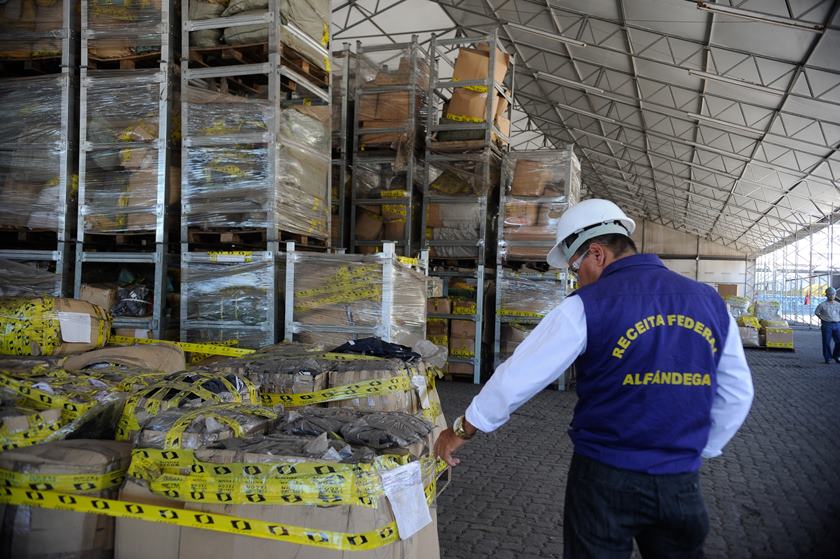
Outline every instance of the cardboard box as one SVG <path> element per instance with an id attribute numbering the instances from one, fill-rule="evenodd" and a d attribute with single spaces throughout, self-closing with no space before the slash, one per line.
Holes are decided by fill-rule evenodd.
<path id="1" fill-rule="evenodd" d="M 357 239 L 367 241 L 380 239 L 383 229 L 383 222 L 382 217 L 373 211 L 371 211 L 364 207 L 359 207 L 355 225 Z"/>
<path id="2" fill-rule="evenodd" d="M 540 205 L 538 214 L 537 225 L 547 227 L 556 228 L 558 221 L 565 211 L 566 207 L 565 205 L 557 204 L 545 203 Z"/>
<path id="3" fill-rule="evenodd" d="M 528 202 L 520 200 L 512 200 L 505 204 L 505 217 L 504 221 L 506 226 L 533 226 L 537 223 L 539 211 L 539 204 L 532 202 Z"/>
<path id="4" fill-rule="evenodd" d="M 460 48 L 453 71 L 453 79 L 460 81 L 486 80 L 490 71 L 490 59 L 488 47 L 485 44 L 485 49 L 481 50 L 468 48 Z M 493 71 L 493 80 L 500 83 L 503 82 L 509 65 L 509 56 L 496 48 L 496 52 Z"/>
<path id="5" fill-rule="evenodd" d="M 140 520 L 117 518 L 114 550 L 116 559 L 178 559 L 182 529 L 177 526 Z M 164 506 L 177 509 L 184 509 L 185 502 L 165 498 L 151 492 L 143 486 L 129 479 L 120 492 L 120 499 L 127 501 L 151 505 Z"/>
<path id="6" fill-rule="evenodd" d="M 472 377 L 474 374 L 474 367 L 472 364 L 464 363 L 447 363 L 447 370 L 449 374 L 461 376 L 468 376 Z"/>
<path id="7" fill-rule="evenodd" d="M 407 121 L 410 115 L 410 97 L 409 92 L 405 91 L 383 93 L 377 94 L 376 111 L 376 117 L 372 120 L 384 120 Z"/>
<path id="8" fill-rule="evenodd" d="M 145 339 L 153 339 L 152 331 L 147 329 L 123 328 L 118 328 L 114 330 L 116 336 L 121 336 L 138 338 Z"/>
<path id="9" fill-rule="evenodd" d="M 788 328 L 780 328 L 768 327 L 763 330 L 762 339 L 763 337 L 763 345 L 769 348 L 773 348 L 794 349 L 794 343 L 793 330 Z"/>
<path id="10" fill-rule="evenodd" d="M 471 315 L 475 314 L 477 311 L 477 306 L 475 301 L 468 300 L 464 299 L 452 299 L 452 314 Z"/>
<path id="11" fill-rule="evenodd" d="M 4 550 L 3 556 L 24 559 L 32 559 L 50 557 L 107 557 L 112 554 L 114 543 L 114 519 L 107 516 L 25 506 L 0 506 L 0 537 Z M 111 441 L 78 439 L 57 441 L 3 452 L 0 456 L 0 468 L 12 471 L 24 471 L 35 474 L 90 474 L 101 475 L 128 467 L 130 460 L 131 444 Z M 106 498 L 115 498 L 118 493 L 115 489 L 85 493 Z"/>
<path id="12" fill-rule="evenodd" d="M 505 238 L 512 241 L 544 241 L 549 248 L 554 244 L 556 235 L 555 228 L 544 226 L 519 226 L 515 227 L 505 227 Z"/>
<path id="13" fill-rule="evenodd" d="M 117 294 L 117 288 L 113 286 L 102 285 L 82 284 L 80 290 L 79 299 L 98 306 L 106 311 L 110 311 L 116 302 Z"/>
<path id="14" fill-rule="evenodd" d="M 427 321 L 427 335 L 432 336 L 448 336 L 449 323 L 448 319 L 430 318 Z"/>
<path id="15" fill-rule="evenodd" d="M 452 319 L 450 327 L 450 333 L 453 338 L 475 338 L 476 333 L 475 322 L 468 320 L 462 320 Z"/>
<path id="16" fill-rule="evenodd" d="M 449 344 L 449 352 L 450 356 L 462 358 L 471 358 L 475 357 L 475 338 L 450 337 Z"/>
<path id="17" fill-rule="evenodd" d="M 384 225 L 383 235 L 382 240 L 391 240 L 396 241 L 405 239 L 406 220 L 398 220 L 386 222 Z"/>
<path id="18" fill-rule="evenodd" d="M 449 102 L 446 118 L 454 120 L 473 122 L 485 122 L 486 118 L 487 102 L 488 94 L 474 91 L 462 88 L 456 88 Z M 491 115 L 495 116 L 499 103 L 499 97 L 493 94 L 493 102 L 491 111 Z"/>
<path id="19" fill-rule="evenodd" d="M 555 173 L 553 167 L 544 161 L 535 161 L 523 159 L 518 159 L 515 164 L 513 180 L 511 186 L 511 194 L 514 196 L 533 196 L 538 197 L 543 195 L 548 184 L 552 181 Z"/>
<path id="20" fill-rule="evenodd" d="M 366 411 L 397 411 L 412 414 L 419 412 L 419 404 L 415 391 L 407 392 L 394 392 L 382 395 L 363 396 L 355 399 L 337 401 L 328 403 L 328 407 L 346 407 Z M 372 365 L 370 369 L 354 371 L 333 371 L 328 374 L 328 389 L 370 380 L 388 380 L 396 376 L 395 371 L 388 369 L 375 369 Z"/>
<path id="21" fill-rule="evenodd" d="M 427 312 L 431 314 L 451 314 L 451 301 L 447 298 L 443 297 L 441 298 L 431 298 L 427 300 Z"/>
<path id="22" fill-rule="evenodd" d="M 499 130 L 505 137 L 510 138 L 511 134 L 511 122 L 506 116 L 498 115 L 496 117 L 496 125 Z M 498 140 L 507 143 L 507 141 L 502 138 L 498 138 Z"/>
<path id="23" fill-rule="evenodd" d="M 172 373 L 186 369 L 186 363 L 184 351 L 178 347 L 166 344 L 155 344 L 153 345 L 141 345 L 108 347 L 83 353 L 66 358 L 63 363 L 63 367 L 68 370 L 81 370 L 91 366 L 104 363 L 138 368 L 150 371 L 160 371 Z"/>
<path id="24" fill-rule="evenodd" d="M 365 146 L 380 145 L 389 145 L 408 140 L 407 132 L 375 132 L 377 133 L 360 134 L 360 143 Z M 368 129 L 404 129 L 407 122 L 398 120 L 370 120 L 361 123 L 361 130 Z"/>
<path id="25" fill-rule="evenodd" d="M 361 121 L 377 119 L 377 104 L 379 95 L 362 91 L 355 106 L 357 119 Z"/>

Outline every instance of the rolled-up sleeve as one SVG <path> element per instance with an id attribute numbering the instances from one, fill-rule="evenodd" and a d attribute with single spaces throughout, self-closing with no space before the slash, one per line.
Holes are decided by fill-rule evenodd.
<path id="1" fill-rule="evenodd" d="M 745 420 L 751 407 L 754 395 L 754 388 L 735 319 L 730 316 L 730 327 L 724 346 L 723 352 L 717 368 L 717 387 L 711 410 L 711 427 L 708 441 L 702 455 L 705 459 L 721 455 L 724 447 L 732 438 Z"/>
<path id="2" fill-rule="evenodd" d="M 559 378 L 562 374 L 586 348 L 586 320 L 582 300 L 576 295 L 567 298 L 547 315 L 517 348 L 511 357 L 497 368 L 492 376 L 466 410 L 465 415 L 468 422 L 483 432 L 492 432 L 506 423 L 513 412 L 537 393 Z"/>

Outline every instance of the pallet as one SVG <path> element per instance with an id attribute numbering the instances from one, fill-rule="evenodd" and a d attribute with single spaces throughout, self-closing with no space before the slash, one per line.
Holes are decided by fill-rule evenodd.
<path id="1" fill-rule="evenodd" d="M 97 251 L 97 249 L 103 249 L 106 251 L 125 251 L 129 250 L 134 251 L 151 251 L 155 250 L 155 244 L 156 236 L 154 231 L 143 231 L 142 232 L 98 233 L 85 232 L 84 241 L 84 251 Z"/>
<path id="2" fill-rule="evenodd" d="M 268 241 L 268 229 L 196 229 L 191 228 L 188 232 L 188 241 L 191 249 L 208 249 L 217 250 L 225 248 L 236 249 L 246 248 L 264 250 Z M 281 245 L 288 241 L 296 242 L 296 248 L 315 251 L 326 251 L 329 247 L 329 241 L 319 239 L 305 235 L 280 230 L 277 237 Z"/>
<path id="3" fill-rule="evenodd" d="M 788 352 L 793 353 L 796 351 L 795 348 L 770 347 L 763 346 L 755 347 L 749 347 L 745 346 L 744 349 L 747 350 L 760 350 L 772 352 Z"/>
<path id="4" fill-rule="evenodd" d="M 0 55 L 0 73 L 5 77 L 23 77 L 38 76 L 50 74 L 59 74 L 63 71 L 61 65 L 62 59 L 60 53 L 56 55 L 33 57 L 11 57 Z"/>
<path id="5" fill-rule="evenodd" d="M 55 250 L 58 243 L 58 232 L 54 230 L 21 228 L 8 226 L 0 226 L 0 244 L 4 249 L 21 250 Z"/>
<path id="6" fill-rule="evenodd" d="M 146 53 L 124 57 L 112 58 L 101 58 L 88 54 L 88 68 L 95 69 L 117 69 L 121 70 L 148 69 L 159 68 L 161 55 L 160 51 L 155 51 Z"/>
<path id="7" fill-rule="evenodd" d="M 432 141 L 429 147 L 431 151 L 445 153 L 479 152 L 488 149 L 498 149 L 498 146 L 489 145 L 483 140 L 462 140 L 460 141 Z"/>
<path id="8" fill-rule="evenodd" d="M 266 62 L 269 58 L 268 42 L 237 45 L 221 45 L 213 47 L 190 47 L 189 58 L 190 63 L 202 67 L 208 67 L 229 66 L 233 64 L 257 64 Z M 323 87 L 328 87 L 330 83 L 330 76 L 328 72 L 310 61 L 305 57 L 287 45 L 281 45 L 281 59 L 283 64 L 306 77 L 316 85 Z M 289 91 L 294 91 L 296 87 L 294 82 L 284 78 L 283 84 Z M 236 82 L 242 80 L 232 79 Z"/>

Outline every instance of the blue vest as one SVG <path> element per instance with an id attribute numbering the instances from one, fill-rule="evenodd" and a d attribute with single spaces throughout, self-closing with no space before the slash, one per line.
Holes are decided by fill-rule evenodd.
<path id="1" fill-rule="evenodd" d="M 716 388 L 716 371 L 729 329 L 729 315 L 722 299 L 712 288 L 668 270 L 656 255 L 640 254 L 623 258 L 609 265 L 596 282 L 577 291 L 583 302 L 586 316 L 587 346 L 576 362 L 578 401 L 570 429 L 570 435 L 577 453 L 614 467 L 654 474 L 684 473 L 698 470 L 701 463 L 700 455 L 707 442 L 710 428 L 710 412 Z"/>

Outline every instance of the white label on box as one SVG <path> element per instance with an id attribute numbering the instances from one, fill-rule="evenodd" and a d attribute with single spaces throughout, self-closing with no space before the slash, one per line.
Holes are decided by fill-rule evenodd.
<path id="1" fill-rule="evenodd" d="M 428 394 L 428 389 L 425 376 L 421 375 L 412 375 L 412 385 L 417 390 L 422 409 L 429 409 L 431 405 Z"/>
<path id="2" fill-rule="evenodd" d="M 91 343 L 91 315 L 84 313 L 58 311 L 58 315 L 60 326 L 62 341 L 70 343 Z"/>
<path id="3" fill-rule="evenodd" d="M 385 493 L 391 506 L 397 525 L 400 538 L 404 540 L 411 537 L 423 528 L 432 522 L 427 501 L 423 490 L 421 470 L 419 462 L 413 462 L 393 469 L 381 472 L 381 476 Z"/>
<path id="4" fill-rule="evenodd" d="M 134 337 L 140 339 L 148 339 L 149 337 L 149 331 L 145 329 L 135 329 L 134 332 Z"/>

